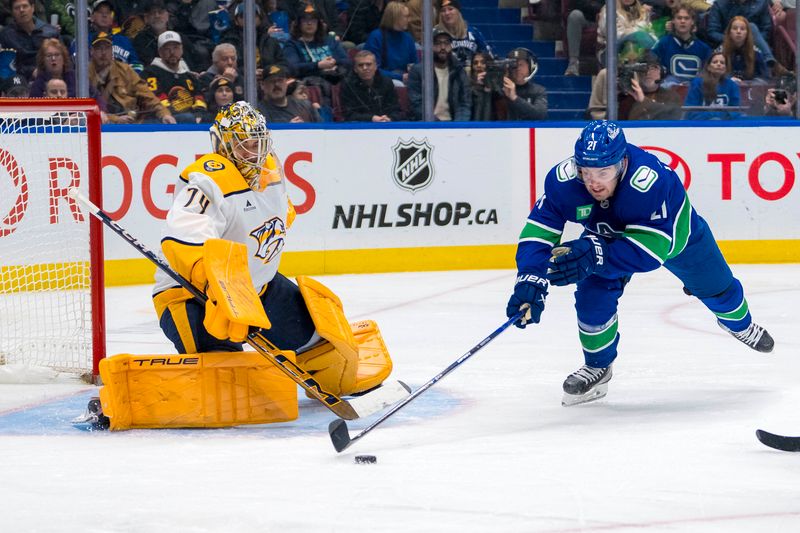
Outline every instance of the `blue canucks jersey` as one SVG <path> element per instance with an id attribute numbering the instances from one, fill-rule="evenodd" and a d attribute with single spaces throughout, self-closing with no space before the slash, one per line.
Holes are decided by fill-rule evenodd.
<path id="1" fill-rule="evenodd" d="M 573 157 L 561 162 L 550 171 L 545 179 L 544 194 L 539 198 L 529 216 L 521 235 L 516 257 L 518 270 L 545 276 L 552 248 L 560 242 L 565 223 L 569 221 L 581 224 L 587 231 L 605 238 L 607 244 L 606 261 L 601 277 L 613 278 L 656 269 L 666 261 L 681 254 L 694 235 L 701 236 L 707 224 L 693 209 L 680 179 L 675 172 L 653 155 L 633 145 L 627 144 L 628 163 L 624 175 L 620 180 L 612 197 L 599 202 L 591 196 L 580 179 Z"/>

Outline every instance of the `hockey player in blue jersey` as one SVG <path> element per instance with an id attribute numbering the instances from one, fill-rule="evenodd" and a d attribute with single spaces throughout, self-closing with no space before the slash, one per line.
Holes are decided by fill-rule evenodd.
<path id="1" fill-rule="evenodd" d="M 602 398 L 606 395 L 619 340 L 617 306 L 626 284 L 634 273 L 651 271 L 662 265 L 680 279 L 687 294 L 695 296 L 715 315 L 719 325 L 749 347 L 760 352 L 772 352 L 774 341 L 765 329 L 753 322 L 741 283 L 735 278 L 720 251 L 707 222 L 694 210 L 679 177 L 655 156 L 627 142 L 621 127 L 610 121 L 593 121 L 583 129 L 575 145 L 574 156 L 556 165 L 546 176 L 543 194 L 536 203 L 521 234 L 516 256 L 518 271 L 515 287 L 507 307 L 507 316 L 512 316 L 525 306 L 529 311 L 516 325 L 522 328 L 529 323 L 538 323 L 543 312 L 549 284 L 560 286 L 576 284 L 575 296 L 579 335 L 586 364 L 565 379 L 563 405 L 574 405 Z M 566 221 L 583 224 L 584 230 L 580 238 L 559 244 Z"/>

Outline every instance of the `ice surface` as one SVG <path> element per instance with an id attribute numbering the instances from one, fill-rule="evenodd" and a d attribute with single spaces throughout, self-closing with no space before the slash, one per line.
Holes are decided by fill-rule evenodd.
<path id="1" fill-rule="evenodd" d="M 117 532 L 457 532 L 676 531 L 709 532 L 800 531 L 800 455 L 770 450 L 754 439 L 755 428 L 800 435 L 800 340 L 794 306 L 800 286 L 800 265 L 740 266 L 733 268 L 744 284 L 755 319 L 772 333 L 777 347 L 769 356 L 753 352 L 719 329 L 710 313 L 680 290 L 679 282 L 664 270 L 634 277 L 620 305 L 621 350 L 606 399 L 572 409 L 561 407 L 561 382 L 581 364 L 571 289 L 552 288 L 541 325 L 521 330 L 513 328 L 343 454 L 335 454 L 327 433 L 330 412 L 303 397 L 299 420 L 286 424 L 214 430 L 163 430 L 110 433 L 77 431 L 69 423 L 93 393 L 92 387 L 63 380 L 47 385 L 0 385 L 0 531 Z M 395 360 L 395 376 L 417 388 L 502 324 L 514 273 L 510 271 L 477 271 L 320 277 L 341 296 L 350 319 L 372 318 L 378 322 Z M 156 324 L 147 286 L 108 289 L 108 352 L 160 353 L 172 351 Z M 377 455 L 377 465 L 353 464 L 357 454 Z M 353 435 L 373 419 L 349 423 Z"/>

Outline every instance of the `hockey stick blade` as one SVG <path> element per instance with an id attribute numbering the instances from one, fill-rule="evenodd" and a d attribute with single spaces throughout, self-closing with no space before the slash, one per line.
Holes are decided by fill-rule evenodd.
<path id="1" fill-rule="evenodd" d="M 348 428 L 344 420 L 334 420 L 329 425 L 329 433 L 333 446 L 337 452 L 341 452 L 363 437 L 398 411 L 459 366 L 507 329 L 510 325 L 521 319 L 527 313 L 527 307 L 519 311 L 493 332 L 435 376 L 416 390 L 396 404 L 379 418 L 353 437 L 350 437 Z"/>
<path id="2" fill-rule="evenodd" d="M 778 435 L 760 429 L 756 431 L 756 435 L 759 441 L 769 447 L 778 450 L 792 452 L 800 452 L 800 437 Z"/>
<path id="3" fill-rule="evenodd" d="M 397 401 L 404 396 L 409 396 L 406 389 L 401 395 L 396 382 L 390 383 L 386 390 L 381 391 L 382 387 L 373 392 L 356 399 L 361 401 L 353 405 L 354 400 L 347 401 L 332 393 L 328 392 L 305 370 L 282 354 L 258 329 L 249 333 L 246 342 L 266 359 L 314 398 L 324 405 L 337 416 L 343 419 L 352 420 L 374 412 Z M 94 216 L 153 263 L 200 302 L 205 304 L 207 296 L 177 272 L 167 263 L 134 237 L 75 188 L 71 187 L 68 192 L 69 197 L 79 202 Z"/>

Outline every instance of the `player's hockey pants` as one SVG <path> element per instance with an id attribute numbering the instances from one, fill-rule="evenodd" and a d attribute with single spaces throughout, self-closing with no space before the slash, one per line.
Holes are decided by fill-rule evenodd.
<path id="1" fill-rule="evenodd" d="M 265 292 L 261 296 L 261 300 L 272 327 L 265 331 L 265 336 L 278 348 L 284 350 L 296 350 L 306 344 L 315 332 L 315 328 L 299 289 L 294 283 L 279 273 L 269 283 Z M 169 307 L 161 316 L 160 325 L 165 334 L 173 343 L 179 353 L 200 353 L 218 351 L 242 351 L 242 344 L 215 338 L 207 332 L 203 325 L 205 310 L 204 306 L 192 298 L 174 312 Z"/>
<path id="2" fill-rule="evenodd" d="M 740 331 L 749 326 L 751 319 L 741 283 L 735 278 L 720 251 L 708 226 L 703 224 L 701 229 L 695 233 L 684 251 L 678 256 L 665 262 L 664 266 L 683 282 L 686 292 L 697 297 L 710 310 L 714 313 L 719 321 L 733 331 Z M 609 279 L 592 275 L 578 283 L 575 295 L 579 334 L 586 364 L 598 368 L 606 368 L 616 359 L 619 340 L 617 306 L 625 286 L 630 279 L 630 275 L 615 279 Z"/>

